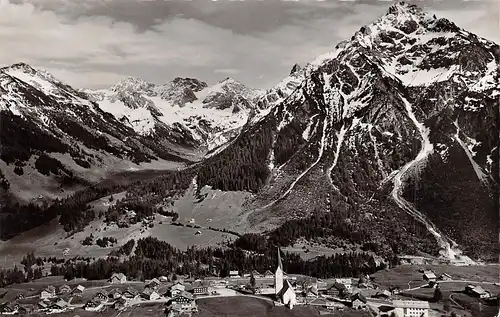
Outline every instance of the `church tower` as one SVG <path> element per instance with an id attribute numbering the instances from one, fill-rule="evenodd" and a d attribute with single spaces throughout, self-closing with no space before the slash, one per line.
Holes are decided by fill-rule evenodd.
<path id="1" fill-rule="evenodd" d="M 281 257 L 280 249 L 278 247 L 278 266 L 275 273 L 275 295 L 278 296 L 278 295 L 281 291 L 283 288 L 283 277 L 284 273 L 283 272 L 283 268 L 282 264 Z"/>

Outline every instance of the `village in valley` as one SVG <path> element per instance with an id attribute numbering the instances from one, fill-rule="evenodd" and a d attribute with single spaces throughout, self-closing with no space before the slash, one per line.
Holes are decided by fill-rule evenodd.
<path id="1" fill-rule="evenodd" d="M 84 279 L 65 281 L 61 279 L 50 283 L 40 281 L 9 286 L 0 291 L 0 311 L 1 315 L 36 315 L 53 314 L 66 317 L 99 315 L 112 316 L 124 315 L 129 316 L 214 316 L 214 311 L 203 311 L 213 300 L 221 310 L 244 311 L 245 301 L 259 302 L 276 311 L 276 316 L 288 315 L 287 311 L 298 311 L 298 316 L 324 315 L 329 316 L 358 316 L 415 317 L 442 316 L 490 316 L 486 314 L 476 315 L 474 312 L 494 311 L 498 306 L 499 284 L 481 277 L 476 273 L 475 279 L 468 277 L 473 275 L 470 267 L 462 267 L 463 274 L 454 277 L 454 266 L 441 266 L 441 272 L 428 269 L 424 266 L 400 265 L 397 272 L 387 270 L 380 275 L 345 278 L 320 279 L 299 275 L 289 275 L 284 272 L 280 253 L 278 249 L 278 261 L 274 272 L 247 272 L 231 271 L 225 279 L 216 275 L 202 278 L 172 274 L 143 281 L 129 280 L 125 274 L 116 272 L 106 281 L 88 281 Z M 47 282 L 57 277 L 46 277 Z M 406 276 L 409 282 L 403 281 Z"/>

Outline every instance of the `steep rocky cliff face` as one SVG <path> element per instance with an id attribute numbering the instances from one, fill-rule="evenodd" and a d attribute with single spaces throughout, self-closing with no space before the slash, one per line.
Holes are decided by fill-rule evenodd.
<path id="1" fill-rule="evenodd" d="M 497 245 L 498 214 L 494 199 L 498 185 L 498 103 L 500 95 L 498 46 L 457 27 L 453 22 L 428 15 L 416 6 L 400 3 L 390 7 L 388 13 L 370 25 L 361 28 L 350 40 L 340 43 L 335 50 L 300 69 L 296 68 L 284 82 L 288 82 L 299 72 L 304 78 L 288 97 L 270 110 L 269 114 L 242 133 L 238 143 L 227 148 L 226 152 L 241 151 L 241 144 L 250 143 L 246 138 L 263 139 L 251 151 L 262 155 L 254 158 L 255 164 L 268 164 L 254 172 L 255 184 L 246 188 L 257 193 L 254 200 L 247 206 L 250 224 L 260 231 L 278 225 L 287 219 L 309 217 L 315 210 L 337 213 L 358 227 L 373 228 L 373 243 L 390 244 L 384 236 L 384 230 L 391 230 L 409 237 L 413 241 L 427 241 L 427 247 L 433 243 L 437 248 L 430 247 L 426 251 L 452 259 L 464 252 L 474 257 L 490 256 Z M 212 177 L 204 176 L 210 186 L 232 189 L 229 181 L 214 182 Z M 232 156 L 227 153 L 220 153 L 219 160 Z M 226 167 L 233 172 L 238 166 Z"/>

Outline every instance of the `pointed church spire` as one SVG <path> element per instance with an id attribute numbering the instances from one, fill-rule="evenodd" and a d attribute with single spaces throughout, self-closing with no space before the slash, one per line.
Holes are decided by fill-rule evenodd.
<path id="1" fill-rule="evenodd" d="M 283 270 L 283 267 L 281 257 L 281 252 L 279 246 L 278 249 L 278 267 Z"/>

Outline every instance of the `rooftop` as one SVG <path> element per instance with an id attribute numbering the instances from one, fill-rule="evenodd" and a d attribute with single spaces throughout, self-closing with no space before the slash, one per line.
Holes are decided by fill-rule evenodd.
<path id="1" fill-rule="evenodd" d="M 425 301 L 402 300 L 394 300 L 393 303 L 394 307 L 401 308 L 415 308 L 430 309 L 430 307 L 429 302 Z"/>

